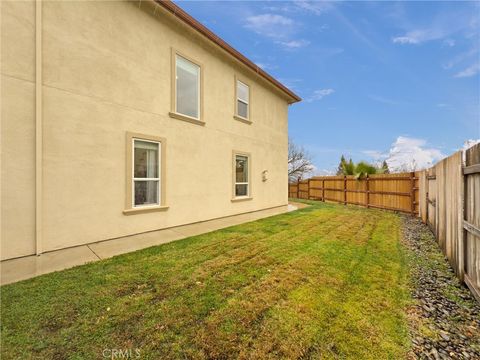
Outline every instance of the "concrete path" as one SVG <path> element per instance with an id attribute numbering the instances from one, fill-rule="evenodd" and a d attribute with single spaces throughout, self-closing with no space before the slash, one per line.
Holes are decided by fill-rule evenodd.
<path id="1" fill-rule="evenodd" d="M 114 239 L 45 253 L 38 256 L 34 255 L 20 258 L 2 261 L 0 265 L 1 279 L 0 284 L 4 285 L 48 273 L 112 257 L 117 255 L 134 251 L 205 233 L 275 215 L 296 210 L 307 205 L 299 203 L 292 203 L 287 206 L 283 206 L 270 209 L 237 215 L 191 224 Z"/>
<path id="2" fill-rule="evenodd" d="M 311 206 L 308 204 L 298 202 L 290 201 L 288 205 L 289 211 L 291 211 L 305 208 Z M 290 210 L 291 207 L 294 210 Z"/>

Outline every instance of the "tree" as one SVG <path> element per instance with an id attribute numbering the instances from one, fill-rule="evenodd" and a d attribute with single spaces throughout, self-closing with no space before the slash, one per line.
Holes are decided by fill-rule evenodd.
<path id="1" fill-rule="evenodd" d="M 379 174 L 384 173 L 383 167 L 379 168 L 364 161 L 360 161 L 360 162 L 356 164 L 350 159 L 348 163 L 345 160 L 342 165 L 342 172 L 338 175 L 354 175 L 356 179 L 364 177 L 368 174 Z"/>
<path id="2" fill-rule="evenodd" d="M 368 174 L 376 174 L 380 172 L 380 169 L 376 168 L 375 166 L 363 161 L 362 161 L 355 165 L 355 174 L 357 178 L 365 177 Z"/>
<path id="3" fill-rule="evenodd" d="M 342 154 L 339 165 L 338 166 L 337 170 L 336 175 L 343 175 L 343 169 L 345 165 L 346 161 L 346 160 L 343 154 Z"/>
<path id="4" fill-rule="evenodd" d="M 288 176 L 290 182 L 294 182 L 302 178 L 309 173 L 314 169 L 310 156 L 303 147 L 296 144 L 289 137 L 288 150 Z"/>
<path id="5" fill-rule="evenodd" d="M 343 175 L 354 175 L 355 173 L 355 165 L 351 158 L 350 158 L 348 162 L 344 162 L 343 167 Z"/>
<path id="6" fill-rule="evenodd" d="M 388 165 L 385 159 L 382 164 L 381 169 L 383 174 L 389 174 L 390 172 Z"/>

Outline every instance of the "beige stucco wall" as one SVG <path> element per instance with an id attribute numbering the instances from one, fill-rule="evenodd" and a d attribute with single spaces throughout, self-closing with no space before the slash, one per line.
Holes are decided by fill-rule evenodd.
<path id="1" fill-rule="evenodd" d="M 43 250 L 46 251 L 235 214 L 287 204 L 287 101 L 281 93 L 159 7 L 154 16 L 152 4 L 133 2 L 55 2 L 43 3 L 43 235 Z M 2 3 L 2 259 L 35 252 L 34 101 L 34 11 L 31 3 Z M 123 214 L 125 203 L 125 137 L 127 131 L 166 138 L 166 211 L 127 215 Z M 203 99 L 205 127 L 169 117 L 171 94 L 171 51 L 172 47 L 203 64 L 204 95 Z M 252 200 L 232 203 L 232 149 L 247 152 L 252 155 Z M 233 120 L 234 102 L 234 78 L 236 74 L 248 80 L 251 86 L 252 125 Z M 29 175 L 19 183 L 17 173 L 25 171 Z M 262 182 L 262 170 L 268 170 L 268 181 Z M 21 64 L 14 64 L 20 53 L 23 57 Z M 4 47 L 9 45 L 8 55 L 4 56 Z M 26 146 L 19 149 L 15 145 L 19 142 Z"/>
<path id="2" fill-rule="evenodd" d="M 35 6 L 33 2 L 10 2 L 0 1 L 1 39 L 1 84 L 0 88 L 1 122 L 0 126 L 1 142 L 1 227 L 0 234 L 2 259 L 26 255 L 35 253 Z"/>

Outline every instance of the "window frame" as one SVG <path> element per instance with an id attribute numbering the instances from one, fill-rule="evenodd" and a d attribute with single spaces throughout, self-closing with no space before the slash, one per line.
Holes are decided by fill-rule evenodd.
<path id="1" fill-rule="evenodd" d="M 169 209 L 166 205 L 165 188 L 165 173 L 166 165 L 165 161 L 166 157 L 166 139 L 162 137 L 140 134 L 131 132 L 127 132 L 126 137 L 126 189 L 125 208 L 123 212 L 126 215 L 155 211 L 159 211 Z M 154 143 L 158 143 L 158 174 L 157 178 L 134 178 L 134 161 L 135 141 L 141 141 Z M 158 200 L 157 204 L 139 205 L 135 205 L 135 180 L 140 181 L 158 181 Z"/>
<path id="2" fill-rule="evenodd" d="M 204 72 L 204 66 L 200 62 L 195 60 L 181 52 L 177 51 L 176 49 L 172 48 L 171 53 L 171 111 L 169 112 L 169 116 L 176 119 L 185 121 L 199 125 L 205 125 L 205 121 L 203 119 L 203 98 L 204 88 L 203 84 Z M 198 118 L 193 117 L 185 114 L 179 113 L 177 109 L 177 57 L 178 56 L 190 62 L 199 67 L 198 96 Z"/>
<path id="3" fill-rule="evenodd" d="M 131 143 L 133 156 L 132 157 L 132 208 L 142 208 L 160 205 L 161 201 L 160 183 L 161 175 L 161 142 L 157 141 L 142 139 L 133 138 Z M 157 177 L 149 177 L 141 178 L 135 177 L 135 158 L 136 142 L 141 142 L 155 144 L 157 145 L 158 157 L 156 166 L 157 168 Z M 135 197 L 136 193 L 135 190 L 135 186 L 137 182 L 157 182 L 157 199 L 156 203 L 149 204 L 135 205 Z"/>
<path id="4" fill-rule="evenodd" d="M 245 123 L 250 124 L 252 123 L 251 118 L 251 97 L 252 99 L 251 92 L 252 88 L 249 82 L 246 81 L 241 77 L 235 74 L 234 79 L 234 118 Z M 244 101 L 238 97 L 238 82 L 239 82 L 248 87 L 248 102 L 246 103 L 247 107 L 247 117 L 244 117 L 238 114 L 238 101 L 240 101 L 245 104 L 245 101 Z"/>
<path id="5" fill-rule="evenodd" d="M 252 159 L 251 154 L 247 152 L 233 150 L 232 155 L 232 180 L 233 184 L 232 189 L 232 197 L 231 201 L 234 202 L 246 200 L 250 200 L 253 198 L 252 195 Z M 236 162 L 237 156 L 247 157 L 247 175 L 248 179 L 247 186 L 247 195 L 243 195 L 239 196 L 236 195 L 236 184 L 245 184 L 244 182 L 240 183 L 237 183 L 236 178 Z"/>

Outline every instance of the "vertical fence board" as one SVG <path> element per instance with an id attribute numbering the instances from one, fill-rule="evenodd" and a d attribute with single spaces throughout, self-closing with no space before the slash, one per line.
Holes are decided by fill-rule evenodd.
<path id="1" fill-rule="evenodd" d="M 425 206 L 425 213 L 420 212 L 423 221 L 428 224 L 434 233 L 440 247 L 459 277 L 462 278 L 463 270 L 460 266 L 463 262 L 461 249 L 463 245 L 461 242 L 463 237 L 459 237 L 459 229 L 462 225 L 458 214 L 462 212 L 463 202 L 460 195 L 463 184 L 463 179 L 461 174 L 462 158 L 462 153 L 458 152 L 441 161 L 431 168 L 426 171 L 425 182 L 425 198 L 427 203 Z"/>
<path id="2" fill-rule="evenodd" d="M 480 236 L 468 231 L 464 232 L 465 277 L 465 281 L 468 286 L 480 301 Z M 465 187 L 464 200 L 465 198 L 464 218 L 468 223 L 479 229 L 480 225 L 480 173 L 474 173 L 465 175 Z M 465 163 L 466 167 L 480 164 L 480 143 L 466 151 L 466 159 Z"/>
<path id="3" fill-rule="evenodd" d="M 427 223 L 434 234 L 437 236 L 436 225 L 436 218 L 437 220 L 436 211 L 436 202 L 437 192 L 435 167 L 434 167 L 427 170 L 427 190 L 428 188 L 427 197 L 427 212 L 428 216 L 427 219 Z"/>
<path id="4" fill-rule="evenodd" d="M 418 196 L 416 200 L 418 204 L 418 208 L 420 216 L 422 220 L 422 222 L 426 223 L 427 221 L 427 189 L 426 170 L 421 171 L 417 172 L 418 182 Z"/>

